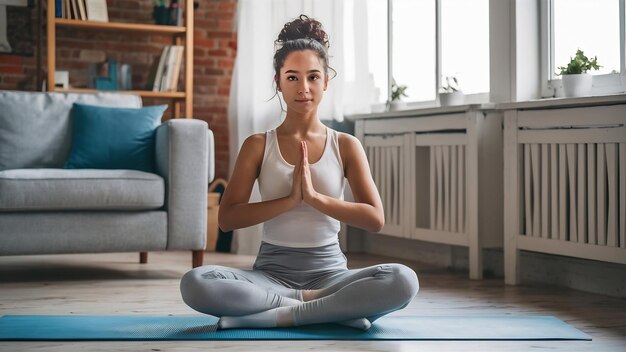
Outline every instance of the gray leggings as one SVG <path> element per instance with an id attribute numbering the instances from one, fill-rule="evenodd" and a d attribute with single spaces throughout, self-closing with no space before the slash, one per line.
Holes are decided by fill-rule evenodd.
<path id="1" fill-rule="evenodd" d="M 283 306 L 291 306 L 295 325 L 336 322 L 365 317 L 371 322 L 386 314 L 406 307 L 417 293 L 419 286 L 417 276 L 413 270 L 401 264 L 381 264 L 359 269 L 347 269 L 345 256 L 341 251 L 338 243 L 312 248 L 295 248 L 278 246 L 263 242 L 252 270 L 240 269 L 216 265 L 209 265 L 196 268 L 183 275 L 180 287 L 184 302 L 196 311 L 215 316 L 239 316 L 251 314 Z M 301 290 L 312 290 L 321 289 L 320 298 L 297 305 L 286 304 L 284 297 L 301 300 Z"/>

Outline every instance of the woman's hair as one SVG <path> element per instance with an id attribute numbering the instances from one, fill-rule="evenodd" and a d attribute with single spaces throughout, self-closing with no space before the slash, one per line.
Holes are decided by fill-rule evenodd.
<path id="1" fill-rule="evenodd" d="M 334 74 L 333 79 L 336 75 L 336 71 L 329 65 L 329 59 L 328 50 L 330 46 L 327 33 L 324 31 L 320 22 L 303 14 L 297 18 L 290 22 L 286 23 L 275 41 L 275 47 L 278 47 L 274 55 L 273 65 L 278 83 L 280 80 L 280 69 L 282 68 L 287 57 L 292 52 L 297 51 L 310 50 L 314 51 L 323 62 L 325 74 L 327 75 L 330 69 Z M 277 95 L 277 86 L 275 91 Z"/>

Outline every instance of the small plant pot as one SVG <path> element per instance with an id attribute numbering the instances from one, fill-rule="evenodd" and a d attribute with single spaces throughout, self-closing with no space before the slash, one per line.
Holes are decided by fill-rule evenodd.
<path id="1" fill-rule="evenodd" d="M 564 74 L 562 77 L 562 83 L 565 97 L 576 97 L 587 96 L 591 95 L 592 85 L 592 75 L 584 73 L 582 74 Z"/>
<path id="2" fill-rule="evenodd" d="M 398 101 L 393 101 L 391 102 L 389 107 L 389 111 L 398 111 L 402 110 L 406 108 L 406 104 L 404 101 L 396 100 Z"/>
<path id="3" fill-rule="evenodd" d="M 462 105 L 464 102 L 464 95 L 461 91 L 458 91 L 454 92 L 447 92 L 439 93 L 440 104 L 441 106 L 445 106 Z"/>

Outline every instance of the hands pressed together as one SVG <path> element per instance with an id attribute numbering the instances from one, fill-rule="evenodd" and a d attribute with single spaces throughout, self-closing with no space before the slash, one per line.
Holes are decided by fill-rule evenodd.
<path id="1" fill-rule="evenodd" d="M 300 160 L 294 169 L 292 187 L 290 198 L 298 204 L 302 201 L 310 204 L 317 194 L 313 187 L 311 179 L 310 166 L 308 160 L 308 149 L 305 141 L 301 141 L 300 152 L 301 155 Z"/>

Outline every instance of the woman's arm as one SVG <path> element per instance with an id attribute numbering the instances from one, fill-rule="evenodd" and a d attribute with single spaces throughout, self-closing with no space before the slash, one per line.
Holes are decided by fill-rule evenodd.
<path id="1" fill-rule="evenodd" d="M 254 183 L 259 174 L 263 158 L 265 139 L 264 134 L 258 134 L 248 137 L 244 142 L 238 156 L 232 176 L 220 202 L 218 217 L 218 225 L 224 232 L 255 225 L 275 217 L 294 207 L 302 201 L 301 188 L 301 177 L 294 178 L 291 195 L 282 198 L 254 203 L 249 202 Z M 299 176 L 299 171 L 293 174 Z M 297 167 L 301 169 L 300 163 Z"/>
<path id="2" fill-rule="evenodd" d="M 344 173 L 351 187 L 355 202 L 348 202 L 324 195 L 314 191 L 311 181 L 310 173 L 306 150 L 306 144 L 303 143 L 302 151 L 303 155 L 303 164 L 302 171 L 303 177 L 302 184 L 303 200 L 319 211 L 349 225 L 367 230 L 371 232 L 377 232 L 381 230 L 385 222 L 382 202 L 370 172 L 366 156 L 359 140 L 352 136 L 345 134 L 340 134 L 339 142 L 340 150 L 344 165 Z"/>

